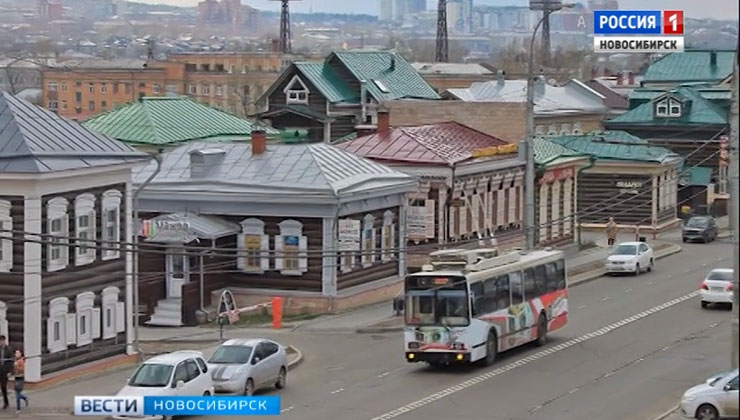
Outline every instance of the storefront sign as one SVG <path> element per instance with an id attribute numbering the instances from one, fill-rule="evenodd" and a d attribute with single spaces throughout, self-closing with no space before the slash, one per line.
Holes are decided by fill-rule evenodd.
<path id="1" fill-rule="evenodd" d="M 346 219 L 338 220 L 338 247 L 340 251 L 360 251 L 361 222 L 358 220 Z"/>
<path id="2" fill-rule="evenodd" d="M 627 181 L 616 181 L 616 187 L 620 189 L 620 194 L 631 194 L 635 195 L 639 194 L 639 189 L 643 188 L 643 182 Z"/>
<path id="3" fill-rule="evenodd" d="M 567 168 L 561 168 L 553 170 L 548 171 L 539 179 L 539 184 L 547 184 L 575 177 L 575 170 L 572 166 Z"/>
<path id="4" fill-rule="evenodd" d="M 407 235 L 409 239 L 416 240 L 421 240 L 435 237 L 435 204 L 435 200 L 426 200 L 426 206 L 410 206 L 407 210 Z"/>
<path id="5" fill-rule="evenodd" d="M 197 240 L 197 236 L 193 231 L 189 222 L 180 220 L 154 219 L 142 221 L 139 230 L 139 236 L 143 237 L 152 242 L 187 243 Z"/>
<path id="6" fill-rule="evenodd" d="M 500 146 L 496 146 L 485 148 L 473 150 L 471 154 L 473 158 L 487 157 L 499 155 L 510 154 L 516 153 L 518 149 L 518 145 L 515 143 Z"/>

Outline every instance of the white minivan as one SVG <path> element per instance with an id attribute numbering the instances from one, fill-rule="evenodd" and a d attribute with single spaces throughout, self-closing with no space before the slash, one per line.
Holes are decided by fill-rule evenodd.
<path id="1" fill-rule="evenodd" d="M 156 356 L 147 360 L 140 365 L 129 379 L 127 383 L 116 395 L 120 396 L 209 396 L 214 395 L 214 388 L 210 373 L 202 353 L 194 351 L 179 351 Z M 113 417 L 117 419 L 131 420 L 131 417 Z M 161 419 L 162 416 L 146 417 L 146 419 Z M 136 420 L 142 420 L 138 416 Z"/>

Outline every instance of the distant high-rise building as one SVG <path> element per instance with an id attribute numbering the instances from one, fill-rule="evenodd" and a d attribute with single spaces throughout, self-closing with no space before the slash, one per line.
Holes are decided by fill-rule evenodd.
<path id="1" fill-rule="evenodd" d="M 379 0 L 380 7 L 379 12 L 379 21 L 393 21 L 394 4 L 394 0 Z"/>
<path id="2" fill-rule="evenodd" d="M 259 25 L 259 11 L 249 6 L 242 5 L 240 0 L 204 0 L 198 4 L 198 22 L 201 24 L 209 24 L 232 25 L 235 29 L 245 26 L 255 28 Z"/>
<path id="3" fill-rule="evenodd" d="M 379 12 L 379 20 L 382 21 L 403 20 L 408 16 L 426 11 L 426 0 L 379 0 L 380 9 Z"/>
<path id="4" fill-rule="evenodd" d="M 63 7 L 60 0 L 38 0 L 38 9 L 39 17 L 42 21 L 46 21 L 61 20 L 63 17 Z"/>
<path id="5" fill-rule="evenodd" d="M 619 10 L 619 4 L 618 0 L 588 0 L 588 8 L 592 10 Z"/>
<path id="6" fill-rule="evenodd" d="M 451 32 L 464 33 L 468 33 L 472 32 L 473 26 L 473 0 L 448 0 L 447 7 L 447 15 L 448 27 Z"/>

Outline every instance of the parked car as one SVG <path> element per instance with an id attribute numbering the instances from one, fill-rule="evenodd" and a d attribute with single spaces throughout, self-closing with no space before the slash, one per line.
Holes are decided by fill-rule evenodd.
<path id="1" fill-rule="evenodd" d="M 713 303 L 720 304 L 729 304 L 731 307 L 733 303 L 733 287 L 734 273 L 733 269 L 720 268 L 712 270 L 701 284 L 700 289 L 701 304 L 702 308 L 707 308 L 709 304 Z"/>
<path id="2" fill-rule="evenodd" d="M 117 395 L 122 396 L 207 396 L 214 395 L 214 386 L 206 363 L 202 353 L 194 351 L 179 351 L 156 356 L 142 363 L 137 369 Z M 161 419 L 161 416 L 150 417 L 150 419 Z M 118 419 L 131 419 L 128 417 L 114 417 Z"/>
<path id="3" fill-rule="evenodd" d="M 219 346 L 208 361 L 216 391 L 228 393 L 238 393 L 248 396 L 252 396 L 256 390 L 272 386 L 281 389 L 286 386 L 288 361 L 285 348 L 276 342 L 266 339 L 231 339 Z"/>
<path id="4" fill-rule="evenodd" d="M 680 407 L 681 414 L 687 418 L 692 418 L 700 420 L 718 420 L 724 418 L 737 418 L 740 414 L 738 402 L 738 379 L 739 381 L 738 369 L 712 376 L 702 384 L 691 388 L 685 392 L 681 400 Z"/>
<path id="5" fill-rule="evenodd" d="M 683 242 L 694 241 L 699 241 L 706 243 L 716 240 L 718 232 L 715 220 L 712 216 L 693 216 L 686 223 L 682 225 L 682 236 Z"/>
<path id="6" fill-rule="evenodd" d="M 617 245 L 608 257 L 605 266 L 606 274 L 621 273 L 631 273 L 637 276 L 644 271 L 650 272 L 654 267 L 654 254 L 652 249 L 647 243 L 641 242 L 625 242 Z"/>

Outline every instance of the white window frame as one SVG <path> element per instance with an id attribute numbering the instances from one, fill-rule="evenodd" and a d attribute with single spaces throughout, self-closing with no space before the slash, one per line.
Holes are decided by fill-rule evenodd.
<path id="1" fill-rule="evenodd" d="M 4 301 L 0 301 L 0 335 L 4 335 L 9 341 L 9 334 L 7 316 L 7 306 Z"/>
<path id="2" fill-rule="evenodd" d="M 100 338 L 101 317 L 100 308 L 94 307 L 95 299 L 95 294 L 89 290 L 76 295 L 75 302 L 75 310 L 77 331 L 76 344 L 78 347 L 91 344 L 94 340 Z"/>
<path id="3" fill-rule="evenodd" d="M 287 85 L 284 91 L 286 98 L 286 104 L 301 104 L 308 105 L 309 101 L 310 91 L 305 84 L 298 75 L 295 75 Z M 300 85 L 300 89 L 296 89 L 296 84 Z M 304 96 L 302 99 L 300 96 L 302 93 Z"/>
<path id="4" fill-rule="evenodd" d="M 89 264 L 95 261 L 96 257 L 96 233 L 97 221 L 95 207 L 95 195 L 87 193 L 76 197 L 75 202 L 75 238 L 84 238 L 88 240 L 77 240 L 75 250 L 75 265 L 80 266 Z M 87 217 L 87 226 L 81 226 L 82 217 Z"/>
<path id="5" fill-rule="evenodd" d="M 381 237 L 382 261 L 385 262 L 392 261 L 396 254 L 394 250 L 395 246 L 395 225 L 394 220 L 395 216 L 392 210 L 387 210 L 383 215 L 383 229 L 381 233 Z"/>
<path id="6" fill-rule="evenodd" d="M 104 82 L 103 81 L 100 85 L 100 93 L 102 94 L 106 94 L 107 92 L 107 84 Z"/>
<path id="7" fill-rule="evenodd" d="M 571 130 L 571 125 L 568 123 L 562 123 L 561 126 L 560 131 L 560 135 L 563 136 L 570 135 L 572 131 Z"/>
<path id="8" fill-rule="evenodd" d="M 47 343 L 47 348 L 50 354 L 63 351 L 67 349 L 69 344 L 74 344 L 76 340 L 75 323 L 74 314 L 69 314 L 69 299 L 65 297 L 61 297 L 50 300 L 49 304 L 49 315 L 47 319 L 47 329 L 46 333 Z"/>
<path id="9" fill-rule="evenodd" d="M 51 92 L 52 91 L 57 91 L 58 84 L 54 81 L 51 81 L 47 83 L 47 90 Z"/>
<path id="10" fill-rule="evenodd" d="M 12 207 L 10 201 L 0 200 L 0 272 L 10 272 L 13 267 L 13 244 L 12 237 L 13 222 L 10 212 Z"/>
<path id="11" fill-rule="evenodd" d="M 102 321 L 101 326 L 103 339 L 110 339 L 116 337 L 117 333 L 125 332 L 125 303 L 119 301 L 120 289 L 114 286 L 110 286 L 103 289 L 101 296 L 101 309 Z"/>
<path id="12" fill-rule="evenodd" d="M 55 197 L 47 203 L 47 231 L 50 236 L 50 242 L 47 246 L 47 271 L 52 272 L 64 269 L 69 265 L 69 250 L 67 245 L 69 242 L 69 221 L 68 208 L 69 202 L 65 199 L 61 197 Z M 59 230 L 53 230 L 54 221 L 60 220 Z M 57 246 L 59 251 L 57 258 L 53 258 Z"/>
<path id="13" fill-rule="evenodd" d="M 216 96 L 223 96 L 224 92 L 224 88 L 223 85 L 217 85 L 215 91 Z"/>
<path id="14" fill-rule="evenodd" d="M 66 82 L 62 82 L 60 85 L 60 89 L 62 92 L 66 92 L 68 91 L 67 84 Z"/>
<path id="15" fill-rule="evenodd" d="M 675 99 L 670 99 L 669 102 L 668 115 L 671 117 L 680 117 L 682 114 L 682 103 L 679 101 Z M 677 108 L 677 112 L 674 112 L 674 107 Z"/>
<path id="16" fill-rule="evenodd" d="M 211 88 L 210 84 L 203 84 L 201 87 L 201 95 L 210 95 L 211 93 Z"/>
<path id="17" fill-rule="evenodd" d="M 308 271 L 307 241 L 307 237 L 303 236 L 303 225 L 299 222 L 295 220 L 284 220 L 279 225 L 280 234 L 275 237 L 275 251 L 276 255 L 275 262 L 275 269 L 281 272 L 282 275 L 293 276 L 299 276 Z M 298 246 L 297 267 L 285 267 L 284 243 L 287 237 L 298 237 Z"/>
<path id="18" fill-rule="evenodd" d="M 269 236 L 264 234 L 265 224 L 262 220 L 254 218 L 250 218 L 241 221 L 242 232 L 238 237 L 238 242 L 239 256 L 237 259 L 238 268 L 246 273 L 260 274 L 269 270 L 270 261 L 269 254 Z M 251 251 L 247 248 L 247 239 L 250 237 L 258 237 L 260 242 L 259 253 L 258 257 L 259 261 L 259 265 L 249 265 L 250 257 L 247 253 Z"/>
<path id="19" fill-rule="evenodd" d="M 197 95 L 197 85 L 190 85 L 189 84 L 188 89 L 189 94 L 193 95 Z"/>
<path id="20" fill-rule="evenodd" d="M 65 111 L 68 110 L 68 101 L 66 100 L 62 100 L 61 103 L 61 110 Z"/>
<path id="21" fill-rule="evenodd" d="M 363 219 L 362 232 L 361 231 L 362 265 L 365 268 L 372 266 L 376 259 L 376 239 L 375 218 L 372 214 L 366 214 Z"/>
<path id="22" fill-rule="evenodd" d="M 58 101 L 53 99 L 49 99 L 47 103 L 47 108 L 50 110 L 54 111 L 58 110 Z"/>
<path id="23" fill-rule="evenodd" d="M 91 93 L 95 93 L 95 84 L 93 83 L 89 83 L 88 86 L 88 92 Z"/>
<path id="24" fill-rule="evenodd" d="M 103 193 L 101 204 L 101 232 L 104 243 L 101 245 L 105 248 L 101 254 L 104 261 L 120 258 L 121 225 L 121 206 L 123 195 L 119 190 L 109 190 Z M 115 219 L 112 223 L 109 219 L 109 212 L 115 212 Z M 113 226 L 115 235 L 111 236 L 108 231 Z"/>
<path id="25" fill-rule="evenodd" d="M 658 117 L 668 117 L 669 115 L 669 104 L 668 97 L 656 102 L 655 109 L 655 115 Z M 665 110 L 661 111 L 661 109 L 662 108 Z"/>

